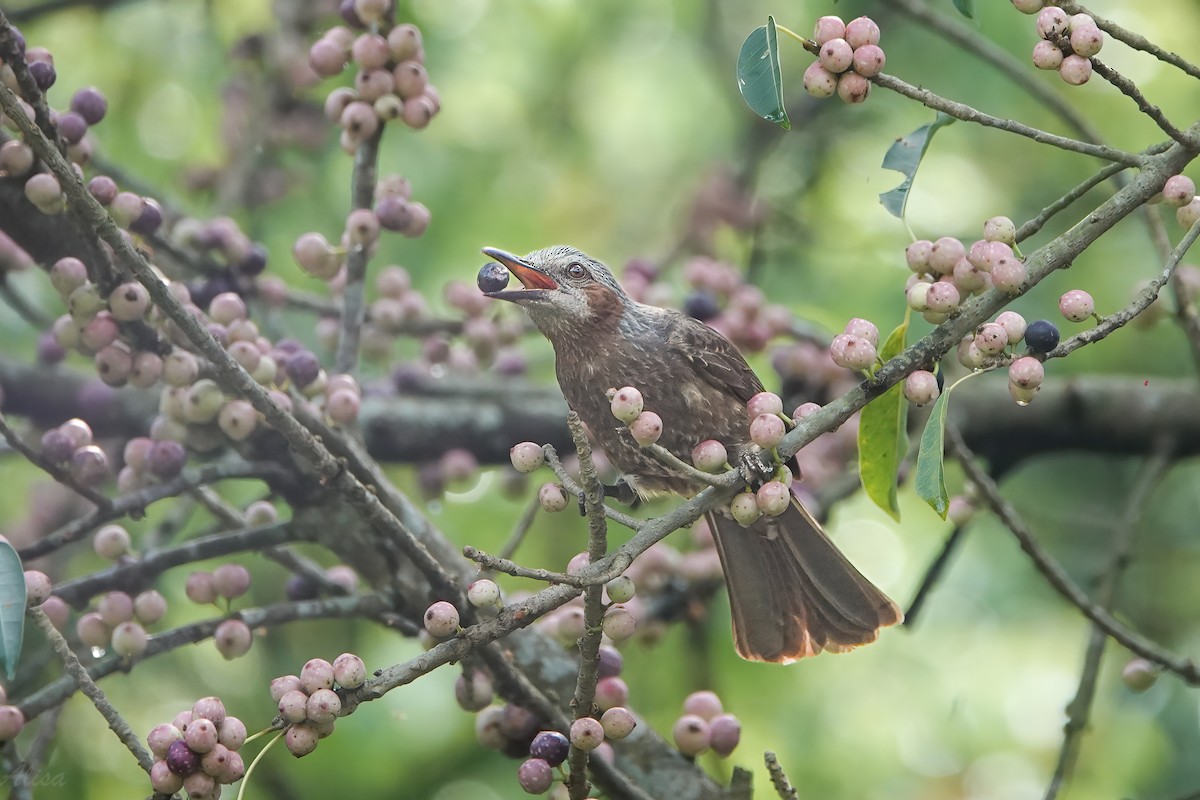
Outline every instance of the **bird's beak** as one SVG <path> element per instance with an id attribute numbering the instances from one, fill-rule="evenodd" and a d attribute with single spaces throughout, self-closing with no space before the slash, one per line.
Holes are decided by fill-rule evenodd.
<path id="1" fill-rule="evenodd" d="M 507 268 L 522 284 L 523 289 L 504 290 L 485 294 L 492 298 L 518 301 L 524 298 L 531 298 L 542 294 L 546 291 L 558 289 L 558 285 L 548 273 L 517 256 L 498 248 L 486 247 L 481 251 Z"/>

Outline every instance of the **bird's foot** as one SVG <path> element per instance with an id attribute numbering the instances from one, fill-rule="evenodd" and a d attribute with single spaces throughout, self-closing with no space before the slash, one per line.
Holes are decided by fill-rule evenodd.
<path id="1" fill-rule="evenodd" d="M 641 497 L 625 479 L 618 479 L 615 484 L 603 486 L 605 496 L 613 499 L 622 504 L 632 508 L 637 508 L 641 503 Z"/>
<path id="2" fill-rule="evenodd" d="M 761 450 L 747 448 L 738 454 L 739 469 L 744 480 L 751 486 L 758 486 L 770 480 L 774 477 L 776 469 L 774 464 L 768 459 L 768 454 Z"/>

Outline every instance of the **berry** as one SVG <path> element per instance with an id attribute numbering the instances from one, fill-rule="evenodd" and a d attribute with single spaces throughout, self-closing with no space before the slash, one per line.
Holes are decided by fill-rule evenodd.
<path id="1" fill-rule="evenodd" d="M 215 780 L 209 775 L 202 771 L 197 771 L 183 779 L 183 789 L 188 795 L 190 800 L 201 800 L 201 798 L 211 798 L 216 790 Z"/>
<path id="2" fill-rule="evenodd" d="M 96 612 L 89 612 L 79 617 L 76 623 L 76 633 L 82 643 L 90 648 L 103 649 L 110 644 L 110 628 Z"/>
<path id="3" fill-rule="evenodd" d="M 115 652 L 124 657 L 135 657 L 140 655 L 146 650 L 148 643 L 146 631 L 137 622 L 127 621 L 119 624 L 114 628 L 111 641 L 112 648 Z"/>
<path id="4" fill-rule="evenodd" d="M 730 512 L 734 519 L 743 527 L 747 527 L 755 522 L 761 515 L 756 495 L 749 492 L 744 492 L 735 496 L 730 503 Z"/>
<path id="5" fill-rule="evenodd" d="M 488 262 L 481 267 L 477 276 L 477 286 L 481 292 L 487 294 L 501 291 L 505 289 L 509 283 L 510 277 L 509 271 L 502 265 L 496 262 Z"/>
<path id="6" fill-rule="evenodd" d="M 184 731 L 185 742 L 194 753 L 203 754 L 211 751 L 218 743 L 217 725 L 210 719 L 198 717 L 193 713 L 193 718 Z"/>
<path id="7" fill-rule="evenodd" d="M 1064 55 L 1061 49 L 1051 41 L 1040 40 L 1033 46 L 1032 57 L 1032 62 L 1035 67 L 1042 70 L 1058 70 L 1064 59 Z"/>
<path id="8" fill-rule="evenodd" d="M 278 700 L 277 706 L 280 717 L 285 721 L 291 723 L 302 722 L 306 717 L 307 711 L 308 695 L 299 689 L 286 691 Z"/>
<path id="9" fill-rule="evenodd" d="M 423 619 L 424 627 L 429 633 L 438 638 L 445 638 L 451 636 L 457 631 L 460 620 L 458 611 L 451 603 L 444 601 L 437 601 L 426 610 Z"/>
<path id="10" fill-rule="evenodd" d="M 1029 350 L 1034 353 L 1048 353 L 1056 347 L 1060 340 L 1060 334 L 1057 328 L 1052 322 L 1045 320 L 1038 320 L 1028 324 L 1024 337 Z"/>
<path id="11" fill-rule="evenodd" d="M 804 72 L 802 80 L 805 90 L 811 95 L 818 98 L 824 98 L 831 97 L 838 89 L 838 77 L 824 68 L 819 61 L 812 63 Z"/>
<path id="12" fill-rule="evenodd" d="M 643 411 L 644 405 L 642 394 L 636 387 L 627 386 L 617 390 L 612 396 L 610 406 L 613 416 L 627 424 L 632 424 Z"/>
<path id="13" fill-rule="evenodd" d="M 336 684 L 343 688 L 352 690 L 360 687 L 365 683 L 366 677 L 365 665 L 362 659 L 353 653 L 343 653 L 336 658 L 332 664 L 333 673 Z"/>
<path id="14" fill-rule="evenodd" d="M 549 790 L 554 781 L 554 774 L 551 765 L 541 758 L 530 758 L 522 763 L 518 770 L 518 780 L 523 790 L 530 794 L 542 794 Z"/>
<path id="15" fill-rule="evenodd" d="M 673 736 L 676 746 L 682 754 L 688 757 L 695 757 L 707 751 L 711 744 L 711 733 L 709 725 L 705 720 L 696 715 L 686 714 L 678 719 L 673 728 Z"/>
<path id="16" fill-rule="evenodd" d="M 566 495 L 561 486 L 554 483 L 544 483 L 539 491 L 539 501 L 543 510 L 549 513 L 554 513 L 563 511 L 567 506 L 568 501 Z"/>
<path id="17" fill-rule="evenodd" d="M 714 752 L 720 757 L 728 757 L 736 747 L 740 740 L 741 728 L 740 722 L 735 716 L 728 714 L 722 714 L 709 721 L 711 736 L 711 746 Z"/>
<path id="18" fill-rule="evenodd" d="M 501 593 L 498 585 L 493 581 L 486 579 L 479 579 L 468 585 L 467 592 L 468 601 L 476 608 L 488 608 L 497 606 L 500 602 Z"/>
<path id="19" fill-rule="evenodd" d="M 842 73 L 849 69 L 853 60 L 854 49 L 845 39 L 837 38 L 828 41 L 820 46 L 819 57 L 819 62 L 824 69 L 831 73 L 838 74 Z"/>
<path id="20" fill-rule="evenodd" d="M 1162 191 L 1163 202 L 1170 207 L 1181 208 L 1191 203 L 1196 194 L 1196 187 L 1194 182 L 1185 175 L 1175 175 L 1167 179 Z"/>
<path id="21" fill-rule="evenodd" d="M 341 257 L 320 233 L 310 232 L 298 237 L 292 248 L 293 258 L 302 270 L 313 277 L 324 280 L 331 280 L 338 272 L 341 265 Z"/>
<path id="22" fill-rule="evenodd" d="M 760 392 L 752 397 L 747 403 L 747 410 L 749 418 L 752 420 L 761 415 L 777 415 L 782 413 L 783 406 L 781 398 L 776 394 L 769 392 Z"/>
<path id="23" fill-rule="evenodd" d="M 865 102 L 870 93 L 871 85 L 867 78 L 855 72 L 847 72 L 838 77 L 837 92 L 839 97 L 848 104 L 856 104 Z"/>
<path id="24" fill-rule="evenodd" d="M 861 338 L 866 340 L 874 346 L 878 346 L 879 338 L 879 332 L 877 326 L 867 320 L 860 318 L 852 318 L 847 323 L 844 330 L 845 334 Z M 779 411 L 773 413 L 780 413 L 782 410 L 782 402 Z"/>
<path id="25" fill-rule="evenodd" d="M 203 605 L 214 603 L 218 595 L 212 573 L 204 571 L 198 571 L 190 574 L 185 583 L 185 594 L 192 602 Z"/>
<path id="26" fill-rule="evenodd" d="M 106 625 L 112 628 L 122 623 L 132 620 L 133 616 L 133 601 L 128 594 L 118 591 L 111 591 L 102 596 L 97 605 L 97 612 Z"/>
<path id="27" fill-rule="evenodd" d="M 251 581 L 250 573 L 243 565 L 230 563 L 218 566 L 212 573 L 214 586 L 219 596 L 231 600 L 241 596 L 248 591 Z"/>
<path id="28" fill-rule="evenodd" d="M 253 635 L 251 630 L 245 622 L 237 619 L 227 619 L 218 626 L 213 635 L 214 643 L 219 653 L 227 660 L 232 660 L 246 654 L 250 649 L 253 643 Z"/>
<path id="29" fill-rule="evenodd" d="M 1042 9 L 1037 17 L 1036 28 L 1038 35 L 1043 39 L 1052 39 L 1064 35 L 1067 31 L 1069 23 L 1069 18 L 1066 12 L 1055 6 L 1051 6 Z"/>
<path id="30" fill-rule="evenodd" d="M 697 290 L 687 295 L 684 299 L 681 307 L 684 313 L 701 321 L 707 321 L 716 317 L 720 314 L 720 306 L 716 296 L 704 290 Z"/>
<path id="31" fill-rule="evenodd" d="M 1071 48 L 1077 56 L 1089 58 L 1098 54 L 1103 47 L 1104 41 L 1104 34 L 1094 22 L 1077 26 L 1073 25 L 1069 36 Z"/>
<path id="32" fill-rule="evenodd" d="M 995 322 L 1005 329 L 1008 336 L 1008 341 L 1010 345 L 1014 345 L 1020 341 L 1024 336 L 1027 325 L 1023 317 L 1019 314 L 1012 311 L 1003 311 L 997 317 Z"/>
<path id="33" fill-rule="evenodd" d="M 514 468 L 521 473 L 530 473 L 541 467 L 544 463 L 544 453 L 540 445 L 532 442 L 523 442 L 513 446 L 510 450 L 510 460 Z"/>
<path id="34" fill-rule="evenodd" d="M 629 639 L 636 631 L 636 620 L 630 612 L 623 606 L 612 606 L 606 612 L 602 621 L 602 629 L 604 634 L 614 642 L 618 643 Z"/>
<path id="35" fill-rule="evenodd" d="M 791 504 L 791 491 L 783 482 L 776 480 L 765 482 L 757 491 L 755 496 L 759 511 L 768 516 L 777 516 L 785 512 Z"/>
<path id="36" fill-rule="evenodd" d="M 170 771 L 176 775 L 186 778 L 196 772 L 199 768 L 200 757 L 190 749 L 186 741 L 181 739 L 173 742 L 168 746 L 165 760 Z"/>
<path id="37" fill-rule="evenodd" d="M 865 339 L 859 337 L 842 335 L 847 337 L 842 342 L 840 361 L 836 353 L 830 352 L 834 357 L 835 363 L 845 368 L 857 371 L 866 370 L 875 364 L 877 356 L 875 346 Z"/>
<path id="38" fill-rule="evenodd" d="M 880 30 L 877 24 L 865 15 L 850 21 L 846 26 L 846 39 L 849 44 L 856 49 L 867 45 L 878 45 L 880 38 Z"/>
<path id="39" fill-rule="evenodd" d="M 627 684 L 619 677 L 609 677 L 598 680 L 595 692 L 595 703 L 602 711 L 617 706 L 626 706 L 628 702 L 629 690 Z"/>
<path id="40" fill-rule="evenodd" d="M 942 280 L 931 285 L 926 295 L 927 311 L 939 314 L 948 314 L 957 310 L 961 301 L 961 296 L 959 290 L 953 283 Z"/>
<path id="41" fill-rule="evenodd" d="M 575 720 L 570 727 L 570 741 L 572 745 L 582 750 L 590 751 L 596 749 L 604 740 L 604 731 L 600 722 L 590 717 L 584 717 Z"/>
<path id="42" fill-rule="evenodd" d="M 299 676 L 302 690 L 310 695 L 319 689 L 332 689 L 334 681 L 333 665 L 324 659 L 314 658 L 306 662 L 302 668 Z"/>
<path id="43" fill-rule="evenodd" d="M 1070 290 L 1061 296 L 1059 302 L 1059 309 L 1067 320 L 1074 322 L 1081 322 L 1092 316 L 1095 310 L 1094 300 L 1088 292 L 1081 290 Z"/>
<path id="44" fill-rule="evenodd" d="M 474 671 L 470 675 L 460 674 L 455 683 L 455 699 L 464 710 L 473 712 L 483 710 L 491 704 L 494 694 L 492 683 L 487 674 L 480 671 Z"/>
<path id="45" fill-rule="evenodd" d="M 696 468 L 706 472 L 716 472 L 722 470 L 728 462 L 728 451 L 720 441 L 710 439 L 700 443 L 691 450 L 691 459 Z"/>
<path id="46" fill-rule="evenodd" d="M 532 757 L 544 760 L 551 766 L 557 766 L 565 761 L 569 751 L 570 743 L 567 737 L 556 731 L 542 731 L 535 736 L 529 748 L 529 753 Z"/>
<path id="47" fill-rule="evenodd" d="M 1044 380 L 1044 367 L 1041 361 L 1031 356 L 1027 356 L 1015 359 L 1009 368 L 1009 381 L 1024 389 L 1038 389 Z"/>
<path id="48" fill-rule="evenodd" d="M 599 656 L 598 677 L 601 678 L 616 676 L 620 674 L 623 664 L 623 658 L 619 651 L 610 646 L 602 644 L 599 651 Z"/>
<path id="49" fill-rule="evenodd" d="M 992 283 L 997 289 L 1014 295 L 1019 292 L 1027 277 L 1027 270 L 1022 262 L 1014 258 L 1002 258 L 993 263 L 990 272 Z"/>
<path id="50" fill-rule="evenodd" d="M 629 425 L 630 432 L 639 445 L 645 446 L 657 442 L 663 431 L 663 423 L 658 414 L 650 411 L 642 411 Z"/>
<path id="51" fill-rule="evenodd" d="M 749 430 L 752 441 L 760 447 L 766 450 L 772 449 L 777 446 L 786 433 L 786 427 L 782 418 L 775 413 L 762 413 L 754 418 L 750 425 Z M 871 346 L 863 340 L 865 344 Z"/>
<path id="52" fill-rule="evenodd" d="M 1189 203 L 1177 209 L 1176 214 L 1177 222 L 1182 226 L 1186 228 L 1192 227 L 1200 218 L 1200 197 L 1196 197 Z"/>
<path id="53" fill-rule="evenodd" d="M 714 692 L 707 690 L 701 690 L 689 694 L 683 702 L 682 707 L 684 714 L 695 715 L 707 721 L 723 713 L 723 705 L 718 695 Z"/>
<path id="54" fill-rule="evenodd" d="M 921 370 L 916 370 L 907 377 L 904 384 L 904 395 L 909 401 L 920 407 L 936 400 L 940 393 L 937 378 L 932 372 Z"/>
<path id="55" fill-rule="evenodd" d="M 813 33 L 813 38 L 820 46 L 833 39 L 841 39 L 845 37 L 846 31 L 846 26 L 842 19 L 836 16 L 822 16 L 815 22 Z"/>
<path id="56" fill-rule="evenodd" d="M 1017 10 L 1030 15 L 1038 13 L 1044 6 L 1045 0 L 1012 0 L 1012 3 Z"/>
<path id="57" fill-rule="evenodd" d="M 153 442 L 146 459 L 146 467 L 148 472 L 161 479 L 168 479 L 176 477 L 181 473 L 186 462 L 187 454 L 185 448 L 179 442 L 168 440 L 161 440 Z"/>
<path id="58" fill-rule="evenodd" d="M 183 739 L 183 733 L 173 725 L 164 723 L 153 728 L 147 736 L 147 744 L 152 754 L 159 759 L 165 759 L 169 747 L 172 743 Z"/>
<path id="59" fill-rule="evenodd" d="M 1009 343 L 1006 330 L 997 323 L 985 323 L 976 331 L 975 344 L 980 353 L 986 356 L 995 355 L 1001 353 Z"/>
<path id="60" fill-rule="evenodd" d="M 49 577 L 45 573 L 35 570 L 24 570 L 24 579 L 26 590 L 26 602 L 29 607 L 40 606 L 50 595 L 52 591 L 52 584 Z"/>
<path id="61" fill-rule="evenodd" d="M 288 377 L 298 389 L 303 389 L 317 381 L 321 373 L 321 368 L 319 360 L 310 350 L 300 350 L 287 357 L 285 364 L 285 371 Z"/>
<path id="62" fill-rule="evenodd" d="M 291 724 L 286 730 L 284 740 L 287 748 L 297 759 L 316 750 L 319 737 L 314 727 L 305 723 Z"/>
<path id="63" fill-rule="evenodd" d="M 867 44 L 854 49 L 852 66 L 855 72 L 867 78 L 873 77 L 881 73 L 886 63 L 886 57 L 884 51 L 877 44 Z"/>
<path id="64" fill-rule="evenodd" d="M 1090 60 L 1080 55 L 1073 55 L 1065 56 L 1058 70 L 1060 75 L 1064 81 L 1071 85 L 1082 85 L 1089 81 L 1093 71 L 1093 66 Z"/>
<path id="65" fill-rule="evenodd" d="M 109 476 L 108 461 L 106 454 L 97 446 L 90 445 L 78 449 L 72 454 L 69 465 L 70 472 L 77 481 L 86 486 L 96 486 Z"/>
<path id="66" fill-rule="evenodd" d="M 1027 406 L 1032 400 L 1037 393 L 1038 389 L 1023 387 L 1009 380 L 1008 385 L 1008 389 L 1011 397 L 1019 406 Z"/>
<path id="67" fill-rule="evenodd" d="M 79 115 L 90 125 L 95 125 L 102 121 L 107 111 L 107 102 L 100 90 L 94 87 L 87 87 L 76 90 L 70 102 L 70 109 Z"/>
<path id="68" fill-rule="evenodd" d="M 334 721 L 341 712 L 341 701 L 337 694 L 331 689 L 318 689 L 309 696 L 306 706 L 306 716 L 308 720 L 316 724 L 322 724 Z"/>
<path id="69" fill-rule="evenodd" d="M 1128 662 L 1122 670 L 1121 679 L 1129 690 L 1136 693 L 1141 693 L 1151 689 L 1158 680 L 1159 669 L 1149 661 L 1139 658 L 1135 658 Z"/>
<path id="70" fill-rule="evenodd" d="M 631 733 L 638 723 L 631 712 L 626 708 L 618 706 L 606 710 L 602 715 L 600 720 L 606 738 L 612 740 L 620 740 L 625 738 Z"/>
<path id="71" fill-rule="evenodd" d="M 191 710 L 193 720 L 204 719 L 211 721 L 213 725 L 219 727 L 228 716 L 224 705 L 220 698 L 215 696 L 208 696 L 195 701 Z"/>
<path id="72" fill-rule="evenodd" d="M 615 603 L 625 603 L 631 600 L 636 594 L 636 584 L 634 580 L 627 575 L 621 575 L 608 582 L 605 587 L 610 600 Z"/>

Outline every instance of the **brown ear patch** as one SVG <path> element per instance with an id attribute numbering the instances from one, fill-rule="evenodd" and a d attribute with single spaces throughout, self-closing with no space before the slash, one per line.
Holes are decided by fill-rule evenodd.
<path id="1" fill-rule="evenodd" d="M 622 300 L 616 293 L 606 286 L 597 282 L 592 282 L 583 287 L 584 294 L 592 317 L 592 324 L 598 329 L 611 329 L 615 328 L 624 310 Z"/>

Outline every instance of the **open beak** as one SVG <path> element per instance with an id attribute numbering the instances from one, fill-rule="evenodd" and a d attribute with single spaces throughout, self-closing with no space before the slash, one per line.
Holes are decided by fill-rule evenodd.
<path id="1" fill-rule="evenodd" d="M 484 247 L 481 251 L 501 264 L 521 282 L 523 288 L 486 293 L 486 296 L 497 299 L 513 300 L 530 299 L 543 294 L 547 291 L 559 289 L 558 285 L 545 271 L 510 253 L 500 249 L 491 247 Z"/>

